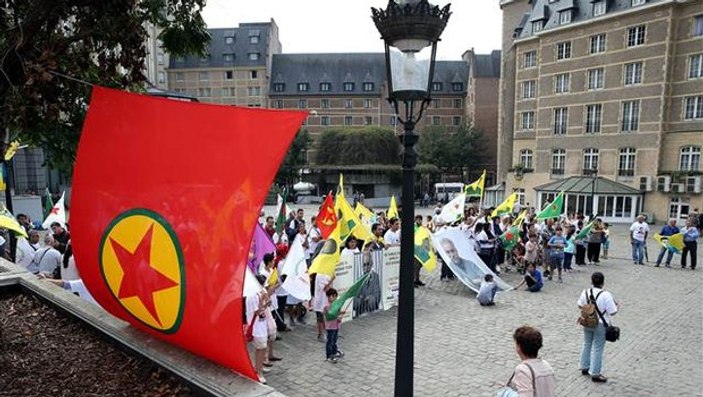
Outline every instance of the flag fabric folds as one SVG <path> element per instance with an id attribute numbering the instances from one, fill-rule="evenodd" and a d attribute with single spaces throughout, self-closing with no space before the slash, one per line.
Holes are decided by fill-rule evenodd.
<path id="1" fill-rule="evenodd" d="M 242 330 L 243 292 L 250 244 L 262 205 L 281 162 L 307 114 L 301 111 L 271 110 L 187 102 L 130 93 L 96 86 L 93 90 L 78 149 L 74 171 L 71 210 L 72 242 L 77 265 L 84 282 L 102 308 L 148 334 L 227 367 L 254 380 L 258 379 L 250 361 Z"/>
<path id="2" fill-rule="evenodd" d="M 45 189 L 44 207 L 43 214 L 45 219 L 50 213 L 54 205 L 52 198 L 52 196 L 48 188 Z"/>
<path id="3" fill-rule="evenodd" d="M 484 188 L 486 175 L 486 171 L 484 170 L 481 176 L 475 181 L 469 184 L 464 187 L 464 192 L 466 195 L 466 197 L 479 197 L 479 198 L 483 197 Z"/>
<path id="4" fill-rule="evenodd" d="M 254 231 L 252 239 L 250 243 L 250 247 L 248 259 L 248 265 L 252 271 L 257 275 L 259 267 L 262 264 L 263 258 L 267 253 L 275 253 L 276 249 L 275 245 L 263 227 L 257 222 L 254 227 Z"/>
<path id="5" fill-rule="evenodd" d="M 326 314 L 326 320 L 331 321 L 338 318 L 343 307 L 347 300 L 355 298 L 359 293 L 361 289 L 368 279 L 371 273 L 367 273 L 358 280 L 350 287 L 340 296 L 331 303 L 329 308 Z"/>
<path id="6" fill-rule="evenodd" d="M 17 151 L 20 145 L 19 141 L 12 141 L 8 146 L 6 150 L 4 155 L 4 159 L 5 161 L 9 161 L 13 158 Z"/>
<path id="7" fill-rule="evenodd" d="M 286 204 L 287 200 L 287 191 L 285 189 L 282 197 L 279 193 L 277 196 L 277 209 L 275 223 L 275 231 L 280 237 L 284 231 L 286 222 L 288 217 L 291 211 L 290 207 Z"/>
<path id="8" fill-rule="evenodd" d="M 19 223 L 10 211 L 2 203 L 2 208 L 0 211 L 0 228 L 4 228 L 12 231 L 24 237 L 29 238 L 24 228 Z"/>
<path id="9" fill-rule="evenodd" d="M 500 205 L 495 208 L 491 214 L 491 217 L 502 216 L 502 215 L 512 213 L 514 205 L 518 198 L 517 193 L 518 192 L 514 192 L 505 199 Z"/>
<path id="10" fill-rule="evenodd" d="M 414 257 L 425 269 L 428 273 L 433 271 L 436 268 L 437 260 L 436 256 L 432 248 L 431 235 L 430 230 L 423 226 L 420 226 L 415 229 L 414 240 Z"/>
<path id="11" fill-rule="evenodd" d="M 66 222 L 66 215 L 65 208 L 64 204 L 65 192 L 63 192 L 61 197 L 54 205 L 47 216 L 42 224 L 42 228 L 49 229 L 52 223 L 57 222 L 64 226 L 65 226 Z"/>
<path id="12" fill-rule="evenodd" d="M 464 215 L 464 211 L 466 196 L 464 193 L 459 194 L 453 199 L 446 204 L 442 209 L 440 213 L 439 217 L 444 223 L 449 224 L 458 221 L 462 219 Z"/>
<path id="13" fill-rule="evenodd" d="M 340 261 L 341 251 L 343 241 L 340 237 L 340 227 L 338 226 L 328 238 L 322 242 L 323 245 L 318 255 L 314 258 L 308 271 L 309 274 L 314 274 L 319 273 L 326 274 L 330 276 L 334 275 L 336 267 Z"/>
<path id="14" fill-rule="evenodd" d="M 357 238 L 365 241 L 369 241 L 374 238 L 370 231 L 361 221 L 345 197 L 343 187 L 343 175 L 340 173 L 340 180 L 338 190 L 335 201 L 335 208 L 337 215 L 337 220 L 338 236 L 342 243 L 352 234 Z"/>
<path id="15" fill-rule="evenodd" d="M 513 225 L 513 226 L 501 235 L 499 239 L 503 248 L 507 251 L 511 250 L 519 243 L 520 231 L 518 226 Z"/>
<path id="16" fill-rule="evenodd" d="M 278 281 L 278 272 L 277 268 L 274 267 L 266 282 L 266 286 L 275 286 Z"/>
<path id="17" fill-rule="evenodd" d="M 527 212 L 527 210 L 522 210 L 521 212 L 515 220 L 513 221 L 512 226 L 514 226 L 521 227 L 525 219 Z"/>
<path id="18" fill-rule="evenodd" d="M 388 219 L 397 218 L 399 217 L 399 215 L 397 207 L 396 199 L 394 195 L 392 195 L 390 202 L 389 208 L 386 215 Z"/>
<path id="19" fill-rule="evenodd" d="M 589 235 L 590 231 L 594 225 L 594 221 L 591 221 L 576 234 L 573 238 L 575 240 L 580 240 L 587 237 Z"/>
<path id="20" fill-rule="evenodd" d="M 672 252 L 677 254 L 681 254 L 685 245 L 684 246 L 683 233 L 679 233 L 669 236 L 663 236 L 659 234 L 654 234 L 654 239 L 663 247 Z"/>
<path id="21" fill-rule="evenodd" d="M 547 205 L 537 214 L 536 219 L 540 220 L 552 218 L 558 218 L 562 213 L 564 193 L 563 191 L 556 196 L 552 202 Z"/>
<path id="22" fill-rule="evenodd" d="M 331 190 L 326 197 L 316 217 L 316 224 L 320 230 L 323 239 L 327 239 L 337 226 L 338 221 Z"/>

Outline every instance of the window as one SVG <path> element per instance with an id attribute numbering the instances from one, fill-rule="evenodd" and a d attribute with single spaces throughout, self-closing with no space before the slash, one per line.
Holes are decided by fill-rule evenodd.
<path id="1" fill-rule="evenodd" d="M 646 3 L 646 0 L 632 0 L 632 6 L 637 6 L 642 5 Z"/>
<path id="2" fill-rule="evenodd" d="M 397 117 L 395 116 L 390 116 L 389 123 L 390 125 L 395 126 L 397 123 Z"/>
<path id="3" fill-rule="evenodd" d="M 570 23 L 572 19 L 572 11 L 573 10 L 570 9 L 563 11 L 562 10 L 559 14 L 559 21 L 561 25 Z"/>
<path id="4" fill-rule="evenodd" d="M 602 104 L 595 104 L 591 105 L 586 105 L 586 133 L 597 133 L 601 132 L 602 112 Z"/>
<path id="5" fill-rule="evenodd" d="M 275 100 L 273 103 L 273 108 L 279 109 L 283 109 L 284 107 L 284 101 L 282 100 Z"/>
<path id="6" fill-rule="evenodd" d="M 232 72 L 234 71 L 225 71 L 224 74 L 224 79 L 227 80 L 233 80 L 234 73 Z"/>
<path id="7" fill-rule="evenodd" d="M 594 17 L 598 16 L 603 15 L 606 13 L 606 8 L 607 8 L 606 4 L 606 0 L 598 0 L 600 1 L 595 1 L 593 4 L 593 15 Z"/>
<path id="8" fill-rule="evenodd" d="M 298 107 L 299 109 L 303 109 L 307 108 L 307 100 L 305 99 L 299 99 L 298 103 Z"/>
<path id="9" fill-rule="evenodd" d="M 274 83 L 273 88 L 274 88 L 274 92 L 284 92 L 285 90 L 285 84 L 283 83 Z"/>
<path id="10" fill-rule="evenodd" d="M 568 107 L 563 107 L 559 108 L 554 108 L 554 128 L 553 130 L 554 134 L 561 135 L 566 134 L 567 130 L 568 122 Z"/>
<path id="11" fill-rule="evenodd" d="M 198 91 L 198 96 L 203 97 L 210 97 L 211 95 L 211 89 L 209 88 L 199 88 Z"/>
<path id="12" fill-rule="evenodd" d="M 365 82 L 364 84 L 363 82 L 362 88 L 364 92 L 370 92 L 374 90 L 374 83 L 372 82 Z"/>
<path id="13" fill-rule="evenodd" d="M 535 112 L 533 111 L 529 111 L 527 112 L 523 112 L 521 115 L 521 130 L 534 130 L 535 126 Z"/>
<path id="14" fill-rule="evenodd" d="M 353 100 L 351 99 L 345 99 L 345 105 L 344 107 L 348 109 L 352 109 L 353 107 Z"/>
<path id="15" fill-rule="evenodd" d="M 460 126 L 462 121 L 462 117 L 460 116 L 453 116 L 452 121 L 452 125 L 455 126 Z"/>
<path id="16" fill-rule="evenodd" d="M 557 60 L 561 60 L 571 58 L 571 42 L 564 42 L 556 44 L 556 58 Z"/>
<path id="17" fill-rule="evenodd" d="M 158 83 L 165 83 L 166 77 L 165 72 L 161 71 L 159 71 L 158 74 Z"/>
<path id="18" fill-rule="evenodd" d="M 305 92 L 309 91 L 309 83 L 298 83 L 297 86 L 297 90 L 300 92 Z"/>
<path id="19" fill-rule="evenodd" d="M 535 98 L 536 96 L 536 81 L 534 80 L 529 80 L 531 81 L 526 81 L 522 83 L 522 98 L 525 99 Z"/>
<path id="20" fill-rule="evenodd" d="M 185 58 L 182 56 L 177 56 L 175 59 L 176 63 L 183 63 L 185 62 Z"/>
<path id="21" fill-rule="evenodd" d="M 157 64 L 159 65 L 163 65 L 164 63 L 164 54 L 160 53 L 158 54 L 157 55 Z"/>
<path id="22" fill-rule="evenodd" d="M 432 101 L 434 109 L 435 108 L 440 108 L 441 106 L 441 100 L 439 99 L 433 99 Z"/>
<path id="23" fill-rule="evenodd" d="M 536 67 L 537 65 L 537 52 L 535 51 L 528 51 L 530 52 L 525 52 L 523 55 L 523 68 L 529 68 Z"/>
<path id="24" fill-rule="evenodd" d="M 321 99 L 321 108 L 324 109 L 328 109 L 330 107 L 330 103 L 329 99 Z"/>
<path id="25" fill-rule="evenodd" d="M 441 117 L 439 116 L 433 116 L 432 119 L 432 125 L 436 126 L 441 125 Z"/>
<path id="26" fill-rule="evenodd" d="M 364 108 L 368 109 L 372 107 L 373 102 L 372 99 L 367 99 L 369 98 L 365 99 L 364 100 Z"/>
<path id="27" fill-rule="evenodd" d="M 372 117 L 370 116 L 365 116 L 364 119 L 364 125 L 372 125 Z"/>
<path id="28" fill-rule="evenodd" d="M 631 47 L 636 46 L 643 45 L 645 42 L 646 29 L 645 25 L 638 25 L 640 26 L 633 27 L 628 30 L 627 47 Z"/>
<path id="29" fill-rule="evenodd" d="M 692 36 L 696 37 L 703 36 L 703 15 L 699 15 L 694 17 L 692 29 Z"/>
<path id="30" fill-rule="evenodd" d="M 690 97 L 685 98 L 685 107 L 684 120 L 690 120 L 703 119 L 703 95 Z"/>
<path id="31" fill-rule="evenodd" d="M 260 54 L 256 52 L 253 52 L 248 54 L 249 58 L 250 59 L 248 60 L 255 61 L 259 60 L 260 56 Z"/>
<path id="32" fill-rule="evenodd" d="M 605 51 L 606 47 L 606 34 L 599 34 L 590 37 L 589 41 L 590 47 L 589 45 L 590 53 L 593 54 L 600 53 Z"/>
<path id="33" fill-rule="evenodd" d="M 636 101 L 627 101 L 623 102 L 622 107 L 622 118 L 621 131 L 626 132 L 637 131 L 639 122 L 639 113 L 640 103 L 637 99 Z"/>
<path id="34" fill-rule="evenodd" d="M 248 95 L 251 96 L 260 96 L 260 87 L 248 87 Z"/>
<path id="35" fill-rule="evenodd" d="M 598 171 L 598 166 L 599 150 L 595 148 L 589 148 L 584 150 L 583 161 L 583 167 L 584 175 L 592 171 Z"/>
<path id="36" fill-rule="evenodd" d="M 331 89 L 331 83 L 327 82 L 323 82 L 325 83 L 320 83 L 320 91 L 323 92 L 329 92 Z"/>
<path id="37" fill-rule="evenodd" d="M 566 157 L 566 153 L 565 149 L 552 149 L 551 175 L 563 175 L 564 173 Z"/>
<path id="38" fill-rule="evenodd" d="M 642 74 L 643 66 L 642 62 L 636 62 L 630 63 L 625 64 L 624 79 L 624 83 L 627 87 L 629 85 L 642 84 Z"/>
<path id="39" fill-rule="evenodd" d="M 453 108 L 457 109 L 461 109 L 463 106 L 463 100 L 460 98 L 457 98 L 453 99 Z"/>
<path id="40" fill-rule="evenodd" d="M 688 76 L 690 79 L 703 77 L 703 54 L 698 54 L 689 56 L 689 74 Z"/>
<path id="41" fill-rule="evenodd" d="M 329 116 L 322 116 L 321 119 L 321 125 L 324 126 L 329 126 L 330 124 L 330 120 Z"/>
<path id="42" fill-rule="evenodd" d="M 588 89 L 591 90 L 602 89 L 604 86 L 604 68 L 599 68 L 597 69 L 592 69 L 588 71 Z"/>
<path id="43" fill-rule="evenodd" d="M 344 121 L 344 125 L 349 126 L 351 126 L 353 124 L 353 120 L 352 116 L 345 116 Z"/>
<path id="44" fill-rule="evenodd" d="M 208 81 L 209 79 L 209 73 L 207 72 L 199 72 L 199 80 L 202 81 Z"/>
<path id="45" fill-rule="evenodd" d="M 235 59 L 235 54 L 231 53 L 223 53 L 222 56 L 224 62 L 233 62 Z"/>
<path id="46" fill-rule="evenodd" d="M 184 80 L 184 73 L 182 72 L 176 72 L 175 74 L 175 78 L 177 82 L 183 82 Z"/>
<path id="47" fill-rule="evenodd" d="M 208 54 L 205 55 L 200 57 L 199 60 L 202 63 L 206 63 L 210 61 L 210 55 Z"/>
<path id="48" fill-rule="evenodd" d="M 235 88 L 233 87 L 226 87 L 222 88 L 222 96 L 225 97 L 234 97 L 235 95 Z"/>
<path id="49" fill-rule="evenodd" d="M 441 82 L 433 82 L 432 85 L 432 91 L 441 91 L 443 86 Z"/>
<path id="50" fill-rule="evenodd" d="M 235 37 L 233 36 L 225 36 L 224 39 L 225 44 L 228 45 L 233 45 L 235 41 Z"/>
<path id="51" fill-rule="evenodd" d="M 701 147 L 695 146 L 688 146 L 682 148 L 680 152 L 679 170 L 684 171 L 697 171 L 700 169 L 701 159 Z"/>
<path id="52" fill-rule="evenodd" d="M 541 31 L 543 27 L 543 21 L 539 20 L 541 21 L 536 21 L 532 22 L 532 29 L 533 33 L 536 33 Z"/>
<path id="53" fill-rule="evenodd" d="M 254 80 L 258 78 L 258 71 L 256 70 L 251 70 L 250 73 L 250 79 Z"/>
<path id="54" fill-rule="evenodd" d="M 555 76 L 555 93 L 565 93 L 569 92 L 569 88 L 570 76 L 567 72 L 563 74 L 559 74 Z"/>
<path id="55" fill-rule="evenodd" d="M 520 151 L 520 165 L 525 169 L 532 169 L 533 161 L 533 159 L 532 150 L 526 149 L 524 149 Z"/>
<path id="56" fill-rule="evenodd" d="M 349 92 L 354 91 L 354 83 L 352 82 L 347 82 L 343 83 L 343 89 L 345 92 Z"/>
<path id="57" fill-rule="evenodd" d="M 458 82 L 454 82 L 453 84 L 452 82 L 452 91 L 455 92 L 459 92 L 463 91 L 464 87 L 463 83 Z"/>
<path id="58" fill-rule="evenodd" d="M 250 36 L 250 44 L 258 44 L 259 42 L 259 36 Z"/>
<path id="59" fill-rule="evenodd" d="M 618 172 L 618 176 L 625 177 L 633 177 L 635 173 L 636 152 L 636 148 L 621 148 L 619 151 Z"/>

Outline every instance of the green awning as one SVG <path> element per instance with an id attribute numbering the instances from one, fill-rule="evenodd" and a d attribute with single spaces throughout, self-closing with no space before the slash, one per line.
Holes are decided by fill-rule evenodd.
<path id="1" fill-rule="evenodd" d="M 643 195 L 641 191 L 633 188 L 624 184 L 601 177 L 595 178 L 595 184 L 593 177 L 585 176 L 574 176 L 559 180 L 535 187 L 534 190 L 538 192 L 558 192 L 563 191 L 568 194 L 589 194 L 593 193 L 601 195 Z"/>

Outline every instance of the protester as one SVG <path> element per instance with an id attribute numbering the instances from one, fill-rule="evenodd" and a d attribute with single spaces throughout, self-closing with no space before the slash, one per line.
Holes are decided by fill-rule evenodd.
<path id="1" fill-rule="evenodd" d="M 696 228 L 692 219 L 686 221 L 686 225 L 682 231 L 684 238 L 684 247 L 682 251 L 681 260 L 681 266 L 684 270 L 686 267 L 686 263 L 687 257 L 690 253 L 691 270 L 695 270 L 697 263 L 697 239 L 699 238 L 700 234 L 699 230 Z"/>
<path id="2" fill-rule="evenodd" d="M 373 235 L 373 239 L 371 241 L 367 242 L 364 248 L 365 251 L 371 251 L 380 250 L 386 247 L 385 246 L 383 235 L 384 230 L 380 223 L 373 223 L 371 230 Z"/>
<path id="3" fill-rule="evenodd" d="M 263 289 L 257 294 L 246 298 L 246 302 L 247 324 L 252 327 L 253 343 L 255 351 L 255 367 L 260 383 L 266 384 L 266 380 L 262 374 L 270 372 L 270 368 L 264 367 L 270 336 L 268 332 L 269 328 L 267 324 L 266 312 L 270 306 L 267 292 Z M 265 281 L 265 277 L 261 275 L 256 276 L 258 283 L 263 286 Z"/>
<path id="4" fill-rule="evenodd" d="M 547 361 L 538 358 L 538 354 L 543 345 L 543 339 L 540 331 L 530 326 L 523 326 L 516 329 L 513 335 L 516 351 L 521 361 L 515 368 L 506 386 L 515 391 L 519 397 L 555 397 L 556 379 L 553 368 Z"/>
<path id="5" fill-rule="evenodd" d="M 400 222 L 398 218 L 393 217 L 389 221 L 390 228 L 386 231 L 383 237 L 385 244 L 386 248 L 394 246 L 400 246 L 401 241 L 400 237 L 401 233 L 400 228 Z"/>
<path id="6" fill-rule="evenodd" d="M 29 269 L 31 263 L 35 255 L 36 251 L 40 249 L 39 240 L 40 242 L 40 234 L 35 230 L 27 230 L 28 238 L 18 237 L 17 244 L 16 259 L 16 263 L 24 268 Z"/>
<path id="7" fill-rule="evenodd" d="M 644 261 L 646 240 L 650 230 L 648 225 L 645 221 L 645 217 L 643 215 L 639 215 L 634 223 L 630 226 L 630 242 L 632 246 L 632 258 L 635 265 L 644 265 Z"/>
<path id="8" fill-rule="evenodd" d="M 481 306 L 491 306 L 495 305 L 494 299 L 498 288 L 494 282 L 494 278 L 492 274 L 486 274 L 484 277 L 484 282 L 482 282 L 479 291 L 477 295 L 477 300 Z"/>
<path id="9" fill-rule="evenodd" d="M 548 279 L 552 281 L 552 274 L 556 268 L 558 274 L 558 281 L 562 283 L 562 271 L 564 259 L 564 249 L 567 244 L 567 240 L 563 237 L 561 226 L 557 226 L 555 230 L 555 235 L 550 238 L 547 244 L 550 255 L 550 266 L 551 272 Z"/>
<path id="10" fill-rule="evenodd" d="M 661 230 L 659 234 L 663 237 L 669 237 L 679 233 L 680 229 L 676 226 L 677 220 L 672 218 L 668 222 Z M 670 268 L 671 261 L 673 257 L 673 251 L 665 247 L 661 247 L 656 261 L 655 268 L 660 266 L 665 253 L 667 254 L 665 265 L 668 268 Z"/>
<path id="11" fill-rule="evenodd" d="M 352 255 L 351 256 L 360 252 L 359 248 L 357 248 L 357 240 L 354 236 L 350 236 L 347 240 L 345 244 L 345 246 L 341 253 L 342 256 Z"/>
<path id="12" fill-rule="evenodd" d="M 480 246 L 479 256 L 489 269 L 498 275 L 499 273 L 496 268 L 496 261 L 494 257 L 495 251 L 495 243 L 496 239 L 491 230 L 493 226 L 489 223 L 477 224 L 477 230 L 480 230 L 476 236 L 476 238 Z"/>
<path id="13" fill-rule="evenodd" d="M 532 262 L 527 265 L 527 270 L 525 274 L 521 283 L 514 287 L 514 289 L 519 289 L 523 285 L 527 284 L 527 290 L 531 292 L 536 292 L 540 291 L 543 286 L 542 274 L 536 267 Z"/>
<path id="14" fill-rule="evenodd" d="M 610 246 L 610 236 L 609 223 L 604 223 L 603 226 L 603 232 L 602 245 L 603 253 L 602 258 L 604 259 L 608 259 L 609 250 Z"/>
<path id="15" fill-rule="evenodd" d="M 60 267 L 62 263 L 62 254 L 55 248 L 56 242 L 51 234 L 44 235 L 44 247 L 36 251 L 32 260 L 28 268 L 29 271 L 36 274 L 38 273 L 48 277 L 57 279 L 60 278 Z"/>
<path id="16" fill-rule="evenodd" d="M 315 288 L 312 303 L 312 310 L 315 311 L 317 327 L 317 338 L 319 342 L 326 342 L 324 334 L 325 329 L 324 312 L 327 301 L 327 291 L 331 289 L 335 278 L 335 276 L 329 276 L 322 273 L 318 273 L 315 278 Z"/>
<path id="17" fill-rule="evenodd" d="M 596 219 L 593 224 L 588 236 L 587 256 L 589 265 L 601 263 L 599 259 L 602 240 L 603 238 L 603 229 L 602 224 L 600 219 Z"/>
<path id="18" fill-rule="evenodd" d="M 330 306 L 338 296 L 337 290 L 331 288 L 326 291 L 327 301 L 324 310 L 324 314 L 325 328 L 327 333 L 326 350 L 326 361 L 336 364 L 339 358 L 344 357 L 344 353 L 338 349 L 337 343 L 338 335 L 341 319 L 346 312 L 344 310 L 340 310 L 337 317 L 331 319 L 328 317 Z"/>
<path id="19" fill-rule="evenodd" d="M 269 216 L 265 218 L 265 224 L 264 229 L 269 236 L 272 240 L 272 241 L 276 242 L 276 239 L 275 234 L 276 236 L 275 223 L 273 216 Z"/>
<path id="20" fill-rule="evenodd" d="M 574 240 L 576 232 L 574 225 L 569 225 L 568 228 L 567 234 L 565 238 L 567 242 L 566 246 L 564 248 L 564 270 L 568 273 L 572 272 L 572 268 L 571 264 L 575 251 L 575 245 Z"/>
<path id="21" fill-rule="evenodd" d="M 69 240 L 70 240 L 70 233 L 58 222 L 53 222 L 50 226 L 53 233 L 53 237 L 55 241 L 55 248 L 62 254 L 64 254 Z"/>
<path id="22" fill-rule="evenodd" d="M 27 233 L 29 233 L 29 231 L 34 229 L 34 225 L 32 224 L 31 220 L 28 215 L 21 213 L 19 214 L 18 214 L 16 218 L 19 224 L 24 228 Z"/>
<path id="23" fill-rule="evenodd" d="M 580 359 L 580 366 L 582 375 L 590 375 L 593 382 L 597 382 L 602 383 L 607 381 L 606 377 L 602 375 L 602 357 L 605 344 L 606 326 L 603 321 L 604 319 L 607 324 L 611 324 L 611 316 L 614 316 L 618 311 L 619 305 L 613 298 L 611 293 L 603 289 L 604 283 L 604 275 L 600 272 L 596 272 L 591 275 L 592 288 L 587 289 L 582 292 L 577 302 L 580 309 L 589 303 L 594 303 L 596 311 L 600 312 L 597 319 L 597 325 L 594 327 L 583 326 L 584 338 L 584 342 Z"/>

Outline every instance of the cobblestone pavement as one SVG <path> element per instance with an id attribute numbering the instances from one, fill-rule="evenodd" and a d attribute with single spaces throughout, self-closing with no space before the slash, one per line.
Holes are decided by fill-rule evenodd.
<path id="1" fill-rule="evenodd" d="M 646 266 L 636 266 L 631 263 L 625 225 L 612 228 L 611 258 L 596 266 L 586 266 L 566 276 L 563 285 L 548 281 L 543 291 L 535 294 L 524 291 L 512 291 L 499 295 L 496 307 L 480 307 L 475 301 L 475 294 L 456 281 L 440 282 L 438 272 L 423 276 L 428 285 L 416 290 L 415 396 L 494 396 L 497 382 L 506 382 L 518 361 L 511 334 L 516 327 L 527 324 L 539 327 L 544 335 L 544 347 L 539 354 L 554 367 L 558 381 L 557 396 L 701 396 L 703 392 L 703 270 L 682 270 L 678 265 L 680 257 L 675 257 L 673 269 L 652 267 L 658 250 L 653 240 L 649 242 L 650 263 Z M 284 358 L 267 376 L 269 384 L 287 396 L 391 396 L 393 392 L 396 309 L 359 318 L 344 325 L 339 344 L 347 356 L 336 365 L 324 361 L 324 344 L 317 342 L 313 325 L 297 326 L 293 332 L 284 333 L 276 346 L 278 355 Z M 575 322 L 578 315 L 576 301 L 580 292 L 590 284 L 590 274 L 597 269 L 606 275 L 606 287 L 622 305 L 614 321 L 622 330 L 621 340 L 606 345 L 603 372 L 610 380 L 605 384 L 596 384 L 580 373 L 578 363 L 583 331 Z M 519 280 L 518 275 L 507 273 L 503 279 L 515 285 Z M 308 321 L 311 325 L 315 318 L 309 314 Z"/>

